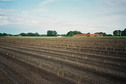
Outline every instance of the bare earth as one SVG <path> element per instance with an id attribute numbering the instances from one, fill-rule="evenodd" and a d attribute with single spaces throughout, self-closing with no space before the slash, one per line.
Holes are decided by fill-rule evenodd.
<path id="1" fill-rule="evenodd" d="M 125 39 L 76 39 L 64 39 L 66 38 L 58 39 L 33 39 L 20 38 L 22 39 L 14 38 L 1 38 L 0 41 L 0 84 L 126 84 L 126 43 L 125 45 L 126 41 Z"/>

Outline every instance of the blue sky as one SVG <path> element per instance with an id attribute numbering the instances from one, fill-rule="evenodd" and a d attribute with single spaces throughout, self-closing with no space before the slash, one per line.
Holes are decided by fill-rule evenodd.
<path id="1" fill-rule="evenodd" d="M 0 32 L 2 33 L 4 32 L 12 34 L 18 34 L 22 32 L 37 32 L 41 34 L 46 34 L 47 30 L 55 30 L 60 34 L 65 34 L 69 31 L 72 30 L 76 30 L 80 31 L 84 33 L 88 33 L 88 32 L 92 33 L 99 32 L 105 32 L 111 35 L 114 30 L 123 30 L 126 26 L 126 0 L 0 0 Z"/>

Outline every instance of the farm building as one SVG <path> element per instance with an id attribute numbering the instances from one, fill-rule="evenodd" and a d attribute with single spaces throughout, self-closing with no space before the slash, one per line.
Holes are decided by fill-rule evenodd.
<path id="1" fill-rule="evenodd" d="M 94 37 L 103 37 L 103 34 L 77 34 L 73 36 L 75 37 L 84 36 L 85 37 L 89 37 L 87 36 Z"/>

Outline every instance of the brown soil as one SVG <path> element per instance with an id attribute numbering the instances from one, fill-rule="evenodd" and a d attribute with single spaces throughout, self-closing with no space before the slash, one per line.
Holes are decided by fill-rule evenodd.
<path id="1" fill-rule="evenodd" d="M 0 84 L 75 84 L 73 83 L 72 82 L 59 77 L 53 74 L 38 68 L 33 66 L 20 61 L 10 57 L 2 53 L 0 53 Z"/>

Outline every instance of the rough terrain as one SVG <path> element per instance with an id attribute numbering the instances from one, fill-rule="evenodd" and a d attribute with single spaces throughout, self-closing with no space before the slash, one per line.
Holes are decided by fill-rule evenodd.
<path id="1" fill-rule="evenodd" d="M 37 39 L 33 38 L 27 39 L 29 38 L 0 38 L 0 84 L 125 84 L 126 82 L 126 43 L 126 39 L 101 39 L 69 38 L 45 38 L 43 39 L 39 38 Z"/>

